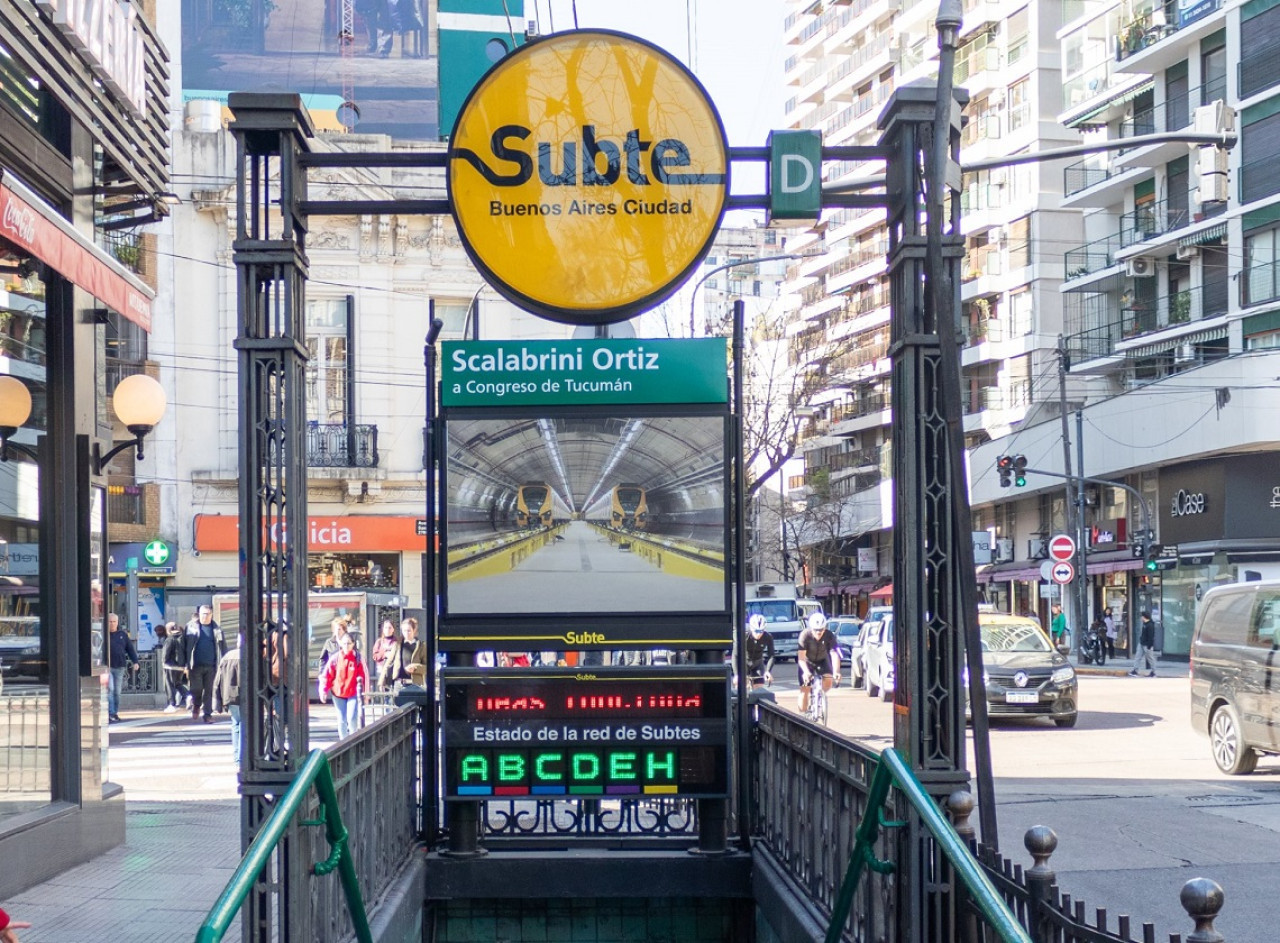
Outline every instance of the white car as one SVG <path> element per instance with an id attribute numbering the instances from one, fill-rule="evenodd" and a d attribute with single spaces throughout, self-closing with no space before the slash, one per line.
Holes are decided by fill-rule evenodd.
<path id="1" fill-rule="evenodd" d="M 833 618 L 829 624 L 836 637 L 842 663 L 847 665 L 847 669 L 844 673 L 851 687 L 858 687 L 862 682 L 865 671 L 865 663 L 863 657 L 863 637 L 862 630 L 864 623 L 855 616 Z"/>
<path id="2" fill-rule="evenodd" d="M 865 683 L 868 695 L 873 697 L 879 694 L 885 702 L 892 698 L 895 685 L 894 662 L 894 620 L 892 611 L 879 613 L 876 619 L 868 619 L 864 645 Z"/>

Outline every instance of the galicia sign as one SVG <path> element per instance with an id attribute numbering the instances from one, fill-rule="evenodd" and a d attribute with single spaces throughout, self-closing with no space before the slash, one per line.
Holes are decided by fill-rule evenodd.
<path id="1" fill-rule="evenodd" d="M 461 109 L 452 133 L 447 178 L 450 201 L 461 238 L 473 262 L 504 297 L 540 316 L 565 323 L 595 325 L 625 320 L 670 296 L 701 260 L 715 237 L 726 206 L 729 183 L 728 146 L 719 116 L 699 81 L 667 53 L 635 37 L 606 31 L 571 31 L 526 44 L 500 61 L 480 80 Z"/>

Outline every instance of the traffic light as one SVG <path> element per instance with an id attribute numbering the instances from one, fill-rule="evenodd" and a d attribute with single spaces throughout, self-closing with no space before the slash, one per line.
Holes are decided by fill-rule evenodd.
<path id="1" fill-rule="evenodd" d="M 1013 457 L 1012 461 L 1014 476 L 1014 485 L 1017 487 L 1024 487 L 1027 482 L 1026 474 L 1027 462 L 1026 456 L 1020 454 Z"/>
<path id="2" fill-rule="evenodd" d="M 1143 536 L 1135 535 L 1132 539 L 1130 546 L 1132 556 L 1137 559 L 1141 559 L 1145 560 L 1147 556 L 1146 546 L 1147 542 Z"/>
<path id="3" fill-rule="evenodd" d="M 996 467 L 999 474 L 999 483 L 1001 487 L 1009 487 L 1011 483 L 1011 479 L 1014 467 L 1014 460 L 1012 456 L 1006 455 L 1002 455 L 997 458 L 996 463 Z"/>
<path id="4" fill-rule="evenodd" d="M 1144 569 L 1148 572 L 1156 572 L 1159 568 L 1159 563 L 1158 558 L 1162 550 L 1162 545 L 1149 542 L 1144 542 Z"/>

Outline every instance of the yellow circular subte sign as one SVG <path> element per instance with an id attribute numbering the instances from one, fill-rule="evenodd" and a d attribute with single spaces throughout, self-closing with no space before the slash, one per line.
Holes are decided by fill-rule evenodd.
<path id="1" fill-rule="evenodd" d="M 576 31 L 552 35 L 519 48 L 485 74 L 461 109 L 451 139 L 447 179 L 452 210 L 469 255 L 495 288 L 515 303 L 543 317 L 573 324 L 603 324 L 625 319 L 668 297 L 701 260 L 717 232 L 725 208 L 729 181 L 728 147 L 720 117 L 698 80 L 667 53 L 635 37 L 604 31 Z"/>

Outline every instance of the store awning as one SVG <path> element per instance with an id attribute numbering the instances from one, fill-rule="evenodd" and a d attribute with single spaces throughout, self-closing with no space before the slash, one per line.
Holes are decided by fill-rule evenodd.
<path id="1" fill-rule="evenodd" d="M 1130 348 L 1124 351 L 1124 357 L 1131 359 L 1141 358 L 1151 356 L 1181 347 L 1187 344 L 1194 346 L 1210 341 L 1222 339 L 1227 337 L 1227 328 L 1224 324 L 1216 327 L 1196 332 L 1187 333 L 1150 344 Z"/>
<path id="2" fill-rule="evenodd" d="M 1227 223 L 1224 221 L 1207 227 L 1184 237 L 1180 238 L 1178 242 L 1178 248 L 1184 248 L 1193 247 L 1207 244 L 1225 236 L 1227 232 Z"/>
<path id="3" fill-rule="evenodd" d="M 978 581 L 983 583 L 1016 581 L 1021 582 L 1039 581 L 1042 561 L 1020 561 L 996 564 L 976 568 L 976 577 Z"/>
<path id="4" fill-rule="evenodd" d="M 1086 560 L 1087 575 L 1092 576 L 1141 569 L 1143 565 L 1143 560 L 1134 558 L 1116 560 L 1102 561 L 1095 562 L 1091 560 Z"/>
<path id="5" fill-rule="evenodd" d="M 1104 92 L 1101 97 L 1086 105 L 1078 113 L 1067 113 L 1060 122 L 1067 127 L 1072 128 L 1098 115 L 1112 106 L 1126 103 L 1154 87 L 1154 82 L 1149 76 L 1133 84 L 1120 84 Z"/>
<path id="6" fill-rule="evenodd" d="M 875 599 L 890 598 L 893 594 L 893 589 L 892 582 L 869 593 L 869 598 Z"/>

